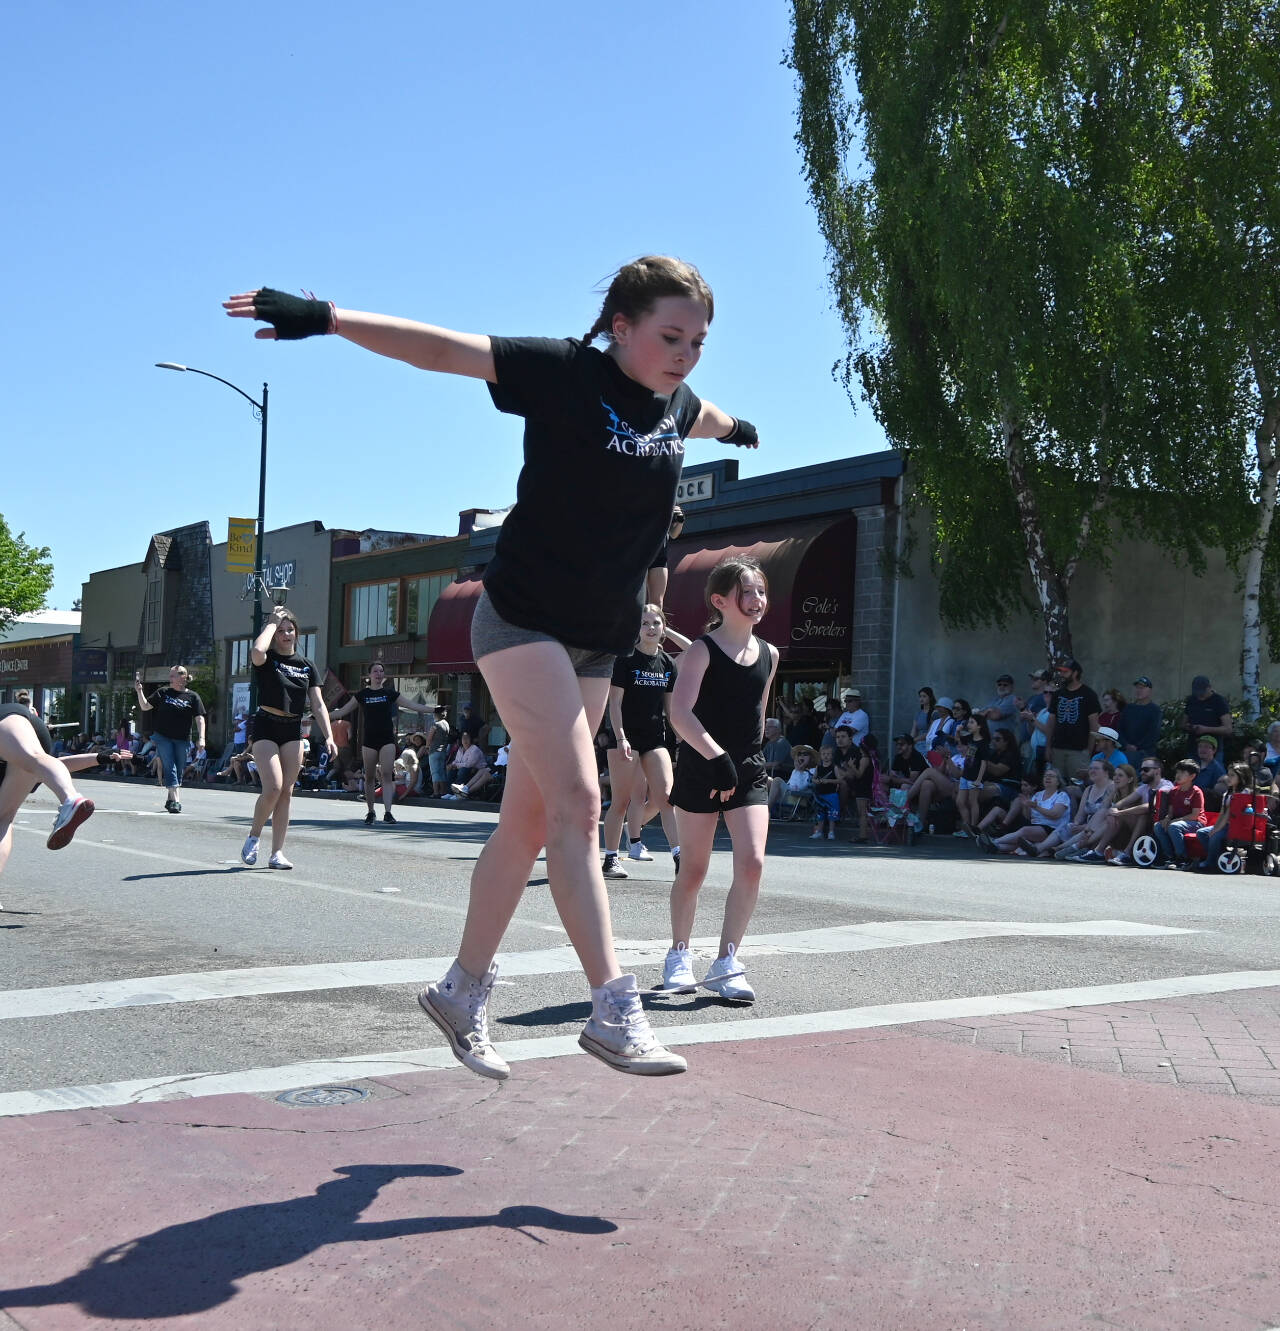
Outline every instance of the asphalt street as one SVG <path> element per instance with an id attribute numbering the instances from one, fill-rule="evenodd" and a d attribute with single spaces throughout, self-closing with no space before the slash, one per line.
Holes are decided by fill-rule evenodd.
<path id="1" fill-rule="evenodd" d="M 54 801 L 41 790 L 23 806 L 0 898 L 0 1094 L 256 1070 L 440 1046 L 418 1009 L 414 993 L 453 957 L 465 908 L 470 868 L 495 820 L 496 810 L 443 805 L 398 807 L 398 825 L 365 827 L 361 802 L 300 796 L 288 845 L 294 872 L 247 869 L 237 860 L 254 797 L 245 791 L 197 787 L 184 792 L 182 815 L 166 815 L 153 787 L 103 778 L 83 782 L 99 810 L 61 853 L 43 848 Z M 759 999 L 747 1013 L 706 996 L 650 1002 L 653 1023 L 665 1029 L 697 1026 L 701 1039 L 731 1039 L 744 1021 L 812 1016 L 880 1005 L 987 997 L 1032 990 L 1073 989 L 1280 967 L 1280 893 L 1260 887 L 1266 880 L 1036 863 L 980 857 L 971 844 L 933 838 L 910 849 L 810 842 L 806 826 L 773 827 L 761 901 L 742 954 Z M 494 1037 L 509 1055 L 520 1042 L 575 1035 L 588 1012 L 588 995 L 540 873 L 531 882 L 500 961 L 508 979 L 491 1004 Z M 643 986 L 656 982 L 666 944 L 670 860 L 659 833 L 649 839 L 654 861 L 628 864 L 630 879 L 610 884 L 615 936 Z M 726 842 L 718 848 L 702 898 L 694 949 L 711 959 L 730 868 Z"/>

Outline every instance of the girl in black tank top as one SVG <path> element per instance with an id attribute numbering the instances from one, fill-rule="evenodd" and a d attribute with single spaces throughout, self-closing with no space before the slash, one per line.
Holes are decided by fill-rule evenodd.
<path id="1" fill-rule="evenodd" d="M 733 845 L 733 878 L 726 903 L 718 956 L 700 985 L 728 1001 L 748 1003 L 755 999 L 736 954 L 758 898 L 768 826 L 768 788 L 762 751 L 764 707 L 779 657 L 775 648 L 753 635 L 767 608 L 767 583 L 759 565 L 746 557 L 728 557 L 717 564 L 708 577 L 706 597 L 713 613 L 712 628 L 685 651 L 670 708 L 672 724 L 681 738 L 671 802 L 676 808 L 682 856 L 671 896 L 673 940 L 664 968 L 663 992 L 691 992 L 697 988 L 688 951 L 700 889 L 706 873 L 719 817 L 722 813 Z"/>

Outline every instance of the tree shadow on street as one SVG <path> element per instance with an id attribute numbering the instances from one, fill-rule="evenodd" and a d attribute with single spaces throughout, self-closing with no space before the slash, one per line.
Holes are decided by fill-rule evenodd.
<path id="1" fill-rule="evenodd" d="M 538 1244 L 546 1241 L 530 1231 L 538 1229 L 585 1236 L 615 1233 L 617 1225 L 600 1217 L 570 1215 L 533 1205 L 508 1206 L 488 1215 L 426 1215 L 384 1222 L 361 1223 L 358 1218 L 385 1185 L 397 1179 L 454 1177 L 464 1172 L 457 1167 L 432 1164 L 364 1165 L 335 1169 L 342 1178 L 322 1183 L 311 1195 L 236 1208 L 161 1229 L 102 1252 L 82 1270 L 60 1282 L 0 1290 L 0 1309 L 76 1304 L 89 1315 L 122 1320 L 156 1319 L 201 1313 L 228 1301 L 239 1291 L 236 1282 L 252 1274 L 288 1266 L 331 1244 L 373 1241 L 488 1227 L 515 1230 Z"/>

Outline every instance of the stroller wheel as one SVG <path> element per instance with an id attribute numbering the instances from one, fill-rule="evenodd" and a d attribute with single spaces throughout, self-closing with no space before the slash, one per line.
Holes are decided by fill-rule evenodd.
<path id="1" fill-rule="evenodd" d="M 1135 864 L 1144 868 L 1149 867 L 1157 860 L 1158 850 L 1154 837 L 1147 835 L 1138 838 L 1134 844 L 1132 852 L 1132 858 Z"/>
<path id="2" fill-rule="evenodd" d="M 1219 870 L 1225 875 L 1234 875 L 1242 872 L 1243 864 L 1241 855 L 1235 849 L 1229 849 L 1222 852 L 1218 858 L 1217 863 Z"/>

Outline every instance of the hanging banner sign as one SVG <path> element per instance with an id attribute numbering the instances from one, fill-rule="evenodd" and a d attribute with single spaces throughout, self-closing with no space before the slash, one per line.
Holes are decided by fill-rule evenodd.
<path id="1" fill-rule="evenodd" d="M 228 518 L 228 530 L 226 571 L 234 573 L 253 572 L 256 564 L 256 519 Z"/>

